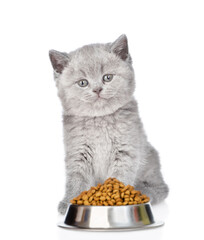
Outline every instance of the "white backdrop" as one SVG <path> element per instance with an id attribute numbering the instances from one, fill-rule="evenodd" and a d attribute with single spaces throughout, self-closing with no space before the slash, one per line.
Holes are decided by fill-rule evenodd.
<path id="1" fill-rule="evenodd" d="M 145 239 L 169 239 L 183 237 L 193 237 L 195 233 L 202 235 L 203 172 L 203 165 L 204 155 L 203 151 L 204 121 L 203 105 L 204 99 L 204 2 L 195 0 L 148 1 L 112 0 L 95 1 L 91 0 L 81 1 L 76 0 L 70 1 L 34 1 L 10 1 L 0 2 L 0 70 L 1 81 L 0 90 L 0 193 L 0 233 L 1 239 L 58 239 L 62 240 L 71 238 L 80 239 L 88 238 L 93 239 L 120 239 L 138 237 Z M 154 230 L 120 233 L 81 233 L 59 229 L 56 225 L 59 220 L 57 209 L 58 202 L 63 196 L 65 179 L 64 174 L 64 152 L 62 136 L 62 128 L 61 107 L 53 79 L 52 70 L 48 55 L 48 50 L 70 51 L 89 43 L 114 41 L 123 32 L 127 35 L 136 75 L 136 88 L 135 96 L 138 101 L 140 113 L 150 142 L 157 148 L 160 153 L 164 177 L 170 188 L 170 195 L 164 203 L 152 207 L 158 219 L 165 220 L 165 226 Z"/>

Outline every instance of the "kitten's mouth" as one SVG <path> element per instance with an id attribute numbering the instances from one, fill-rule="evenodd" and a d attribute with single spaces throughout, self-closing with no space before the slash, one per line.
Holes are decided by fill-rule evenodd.
<path id="1" fill-rule="evenodd" d="M 97 103 L 96 104 L 100 103 L 100 104 L 106 100 L 108 100 L 106 98 L 99 96 L 95 97 L 95 98 L 93 102 L 93 103 Z"/>
<path id="2" fill-rule="evenodd" d="M 95 101 L 105 100 L 109 100 L 113 98 L 115 95 L 107 97 L 104 97 L 100 95 L 97 95 L 95 99 Z"/>
<path id="3" fill-rule="evenodd" d="M 91 98 L 83 99 L 82 99 L 84 102 L 88 102 L 93 104 L 94 103 L 100 103 L 101 101 L 101 103 L 111 99 L 114 97 L 112 96 L 108 97 L 100 96 L 102 95 L 97 95 Z"/>
<path id="4" fill-rule="evenodd" d="M 106 98 L 102 97 L 98 94 L 96 98 L 96 100 L 100 99 L 104 99 Z"/>
<path id="5" fill-rule="evenodd" d="M 98 95 L 97 99 L 106 99 L 102 97 Z"/>

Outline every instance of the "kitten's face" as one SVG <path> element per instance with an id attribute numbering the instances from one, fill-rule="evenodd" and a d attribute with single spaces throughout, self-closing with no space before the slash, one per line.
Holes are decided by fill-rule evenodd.
<path id="1" fill-rule="evenodd" d="M 62 102 L 63 107 L 66 114 L 82 116 L 101 116 L 113 113 L 119 108 L 126 104 L 131 98 L 134 91 L 134 74 L 130 61 L 131 63 L 130 57 L 128 53 L 128 49 L 123 49 L 122 47 L 127 48 L 127 40 L 125 36 L 121 36 L 114 44 L 94 44 L 86 46 L 68 54 L 68 55 L 60 53 L 54 51 L 55 55 L 62 54 L 58 57 L 51 58 L 52 63 L 55 70 L 55 78 L 58 89 L 58 94 Z"/>

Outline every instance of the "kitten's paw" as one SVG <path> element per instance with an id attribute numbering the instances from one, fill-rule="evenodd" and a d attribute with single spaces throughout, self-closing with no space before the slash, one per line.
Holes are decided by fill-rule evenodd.
<path id="1" fill-rule="evenodd" d="M 148 189 L 149 193 L 150 199 L 151 204 L 155 204 L 159 203 L 165 199 L 167 198 L 169 191 L 168 185 L 164 184 L 162 185 Z"/>
<path id="2" fill-rule="evenodd" d="M 156 204 L 162 201 L 168 196 L 169 190 L 168 185 L 165 183 L 164 182 L 156 185 L 156 184 L 154 185 L 151 183 L 145 181 L 140 183 L 134 187 L 139 190 L 144 194 L 148 196 L 150 199 L 151 204 Z"/>
<path id="3" fill-rule="evenodd" d="M 68 206 L 68 204 L 62 201 L 60 202 L 59 203 L 58 208 L 58 212 L 63 215 L 65 214 Z"/>

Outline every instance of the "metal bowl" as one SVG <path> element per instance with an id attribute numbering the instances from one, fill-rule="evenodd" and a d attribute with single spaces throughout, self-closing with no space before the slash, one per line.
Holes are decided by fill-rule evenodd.
<path id="1" fill-rule="evenodd" d="M 162 226 L 164 223 L 155 221 L 153 216 L 150 202 L 143 204 L 132 205 L 118 206 L 90 206 L 70 204 L 69 203 L 67 211 L 65 215 L 64 222 L 58 224 L 59 227 L 74 229 L 101 231 L 108 231 L 106 230 L 114 231 L 135 230 Z"/>

